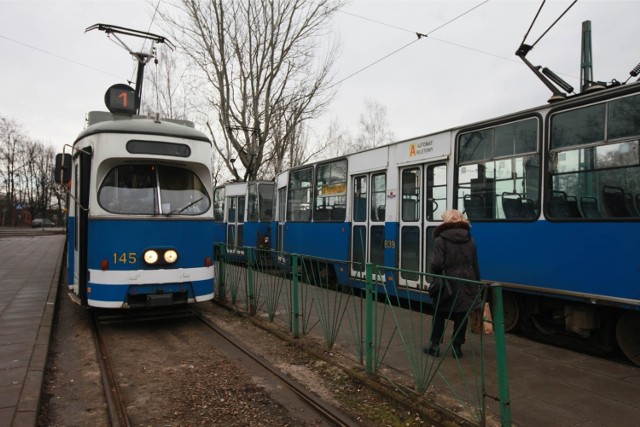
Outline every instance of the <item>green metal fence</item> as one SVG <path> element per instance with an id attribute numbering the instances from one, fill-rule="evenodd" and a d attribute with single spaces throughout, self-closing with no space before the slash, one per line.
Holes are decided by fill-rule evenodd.
<path id="1" fill-rule="evenodd" d="M 506 344 L 502 311 L 502 288 L 498 285 L 458 279 L 458 292 L 463 285 L 474 292 L 473 306 L 463 315 L 468 320 L 477 319 L 478 309 L 483 307 L 488 298 L 492 297 L 493 335 L 475 334 L 467 330 L 463 358 L 452 350 L 452 337 L 463 332 L 454 330 L 448 311 L 440 309 L 446 304 L 438 298 L 425 299 L 427 283 L 448 277 L 406 271 L 368 264 L 364 266 L 341 261 L 249 248 L 228 247 L 219 245 L 216 266 L 216 298 L 250 315 L 261 317 L 284 328 L 295 338 L 303 336 L 315 338 L 328 349 L 350 355 L 368 374 L 383 377 L 405 393 L 415 393 L 456 412 L 471 421 L 484 425 L 487 420 L 487 405 L 497 400 L 500 424 L 511 425 L 509 392 L 506 359 Z M 424 352 L 431 338 L 434 314 L 445 317 L 445 331 L 439 357 L 432 357 Z M 339 274 L 350 277 L 350 286 L 340 286 L 337 279 Z M 485 355 L 489 350 L 496 366 L 487 367 Z M 489 336 L 494 343 L 493 349 L 485 343 Z M 461 296 L 456 292 L 451 298 L 455 299 Z M 486 388 L 488 377 L 491 390 Z"/>

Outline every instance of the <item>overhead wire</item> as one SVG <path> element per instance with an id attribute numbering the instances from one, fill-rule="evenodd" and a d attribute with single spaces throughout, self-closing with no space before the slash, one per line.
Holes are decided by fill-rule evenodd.
<path id="1" fill-rule="evenodd" d="M 489 0 L 485 0 L 453 18 L 425 34 L 409 30 L 408 29 L 396 26 L 348 12 L 340 11 L 341 13 L 356 17 L 365 20 L 383 25 L 388 27 L 415 34 L 418 38 L 404 45 L 390 53 L 362 68 L 356 71 L 335 83 L 333 86 L 336 86 L 368 69 L 403 50 L 412 45 L 424 37 L 429 37 L 434 32 L 450 24 L 469 13 L 481 6 L 489 2 Z"/>
<path id="2" fill-rule="evenodd" d="M 122 77 L 117 75 L 89 65 L 76 61 L 54 53 L 31 45 L 1 34 L 0 33 L 0 38 L 4 39 L 9 41 L 20 45 L 46 54 L 68 62 L 77 65 L 96 71 L 100 73 L 121 79 Z"/>

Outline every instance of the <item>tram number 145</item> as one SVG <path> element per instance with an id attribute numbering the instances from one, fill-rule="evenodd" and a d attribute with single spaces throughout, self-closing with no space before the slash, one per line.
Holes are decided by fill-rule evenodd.
<path id="1" fill-rule="evenodd" d="M 134 252 L 127 253 L 123 252 L 124 253 L 113 253 L 113 260 L 114 264 L 119 264 L 117 263 L 126 264 L 135 264 L 137 261 L 137 254 Z"/>

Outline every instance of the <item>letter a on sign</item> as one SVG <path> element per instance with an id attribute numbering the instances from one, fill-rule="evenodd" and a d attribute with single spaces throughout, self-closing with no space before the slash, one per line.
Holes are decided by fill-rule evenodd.
<path id="1" fill-rule="evenodd" d="M 416 155 L 416 146 L 415 144 L 411 144 L 410 146 L 410 150 L 409 154 L 411 158 L 412 157 Z"/>

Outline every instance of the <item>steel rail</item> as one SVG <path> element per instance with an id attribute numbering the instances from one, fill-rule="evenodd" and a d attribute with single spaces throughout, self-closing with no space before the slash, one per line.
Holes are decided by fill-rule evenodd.
<path id="1" fill-rule="evenodd" d="M 347 426 L 351 427 L 360 425 L 339 411 L 336 411 L 336 408 L 325 404 L 314 395 L 310 393 L 297 383 L 292 381 L 277 369 L 239 342 L 235 340 L 227 333 L 205 317 L 200 313 L 192 310 L 193 315 L 232 345 L 248 356 L 280 380 L 305 402 L 327 420 L 338 426 Z"/>
<path id="2" fill-rule="evenodd" d="M 113 427 L 130 427 L 131 423 L 122 399 L 116 379 L 111 366 L 109 355 L 100 330 L 100 324 L 97 313 L 93 310 L 91 317 L 92 329 L 99 367 L 101 372 L 101 377 L 106 401 L 110 420 Z"/>

